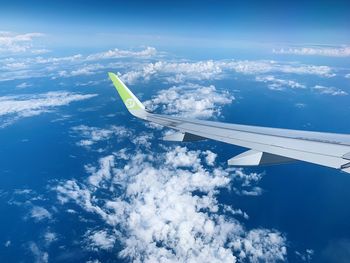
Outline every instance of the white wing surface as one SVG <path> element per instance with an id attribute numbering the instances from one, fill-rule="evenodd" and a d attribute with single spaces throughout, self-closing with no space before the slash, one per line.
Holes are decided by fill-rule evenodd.
<path id="1" fill-rule="evenodd" d="M 247 148 L 250 150 L 228 160 L 228 165 L 246 166 L 285 163 L 298 160 L 338 169 L 350 173 L 350 135 L 283 129 L 242 125 L 191 119 L 164 115 L 154 114 L 147 112 L 142 104 L 136 97 L 115 74 L 109 72 L 109 75 L 130 113 L 139 118 L 171 128 L 178 131 L 178 133 L 166 137 L 165 140 L 178 141 L 194 141 L 204 139 L 210 139 Z"/>

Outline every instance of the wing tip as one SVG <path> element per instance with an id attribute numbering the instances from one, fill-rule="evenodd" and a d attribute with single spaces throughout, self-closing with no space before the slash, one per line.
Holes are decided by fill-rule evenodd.
<path id="1" fill-rule="evenodd" d="M 138 99 L 128 88 L 116 74 L 112 72 L 108 72 L 108 75 L 122 100 L 124 104 L 130 113 L 135 116 L 144 119 L 147 114 L 147 113 L 144 106 Z"/>

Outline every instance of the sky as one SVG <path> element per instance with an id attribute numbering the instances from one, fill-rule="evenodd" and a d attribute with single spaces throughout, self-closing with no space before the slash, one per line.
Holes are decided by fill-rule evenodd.
<path id="1" fill-rule="evenodd" d="M 346 1 L 221 1 L 115 1 L 51 1 L 48 5 L 47 1 L 1 1 L 0 19 L 1 25 L 9 31 L 22 32 L 41 32 L 47 34 L 53 45 L 58 45 L 70 47 L 87 47 L 91 48 L 95 45 L 138 45 L 142 43 L 146 45 L 160 45 L 187 46 L 200 45 L 213 48 L 218 47 L 229 47 L 244 43 L 253 45 L 275 43 L 340 45 L 348 43 L 350 34 L 349 29 L 350 3 Z"/>

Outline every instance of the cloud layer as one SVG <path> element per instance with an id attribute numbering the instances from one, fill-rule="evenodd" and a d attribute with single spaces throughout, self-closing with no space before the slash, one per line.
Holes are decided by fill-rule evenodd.
<path id="1" fill-rule="evenodd" d="M 242 216 L 243 213 L 219 203 L 216 196 L 222 188 L 228 189 L 236 171 L 229 172 L 212 166 L 215 158 L 210 152 L 192 151 L 182 147 L 168 148 L 166 153 L 159 153 L 157 157 L 141 151 L 134 151 L 130 152 L 123 150 L 121 154 L 109 155 L 101 158 L 98 166 L 93 169 L 89 168 L 90 176 L 85 183 L 70 180 L 61 182 L 55 189 L 58 195 L 58 200 L 63 204 L 73 202 L 88 212 L 99 215 L 107 226 L 86 233 L 86 241 L 91 249 L 112 249 L 117 241 L 125 248 L 119 253 L 120 257 L 127 258 L 137 262 L 234 262 L 238 261 L 261 262 L 272 262 L 285 259 L 286 253 L 286 239 L 279 231 L 262 228 L 247 230 L 241 222 L 231 216 L 226 215 L 221 211 L 229 211 L 236 216 Z M 106 191 L 123 193 L 112 198 L 99 198 L 98 194 L 101 190 Z"/>
<path id="2" fill-rule="evenodd" d="M 83 94 L 75 93 L 64 91 L 56 91 L 54 92 L 50 92 L 39 94 L 32 95 L 28 95 L 6 96 L 0 97 L 0 126 L 3 127 L 8 125 L 19 119 L 23 118 L 37 115 L 55 110 L 58 107 L 67 105 L 73 102 L 78 101 L 89 99 L 98 95 L 94 94 Z"/>
<path id="3" fill-rule="evenodd" d="M 211 60 L 206 61 L 186 62 L 174 62 L 160 61 L 143 65 L 137 69 L 121 74 L 121 78 L 128 83 L 134 83 L 137 81 L 149 81 L 151 77 L 156 77 L 163 80 L 168 83 L 183 83 L 187 81 L 198 81 L 220 79 L 235 72 L 235 73 L 253 75 L 251 74 L 274 73 L 282 73 L 304 75 L 314 75 L 322 77 L 331 77 L 335 76 L 330 67 L 324 66 L 309 65 L 297 63 L 285 63 L 273 61 L 261 60 L 219 60 L 217 61 Z"/>

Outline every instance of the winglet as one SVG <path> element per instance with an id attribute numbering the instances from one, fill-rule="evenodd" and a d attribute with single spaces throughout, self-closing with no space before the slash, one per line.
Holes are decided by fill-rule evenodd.
<path id="1" fill-rule="evenodd" d="M 139 118 L 146 119 L 147 113 L 144 106 L 138 99 L 127 87 L 118 77 L 117 75 L 111 72 L 108 73 L 108 74 L 113 83 L 121 98 L 129 112 L 133 115 Z"/>

